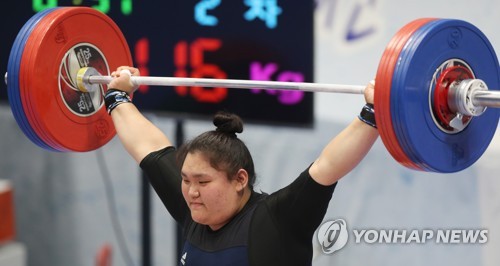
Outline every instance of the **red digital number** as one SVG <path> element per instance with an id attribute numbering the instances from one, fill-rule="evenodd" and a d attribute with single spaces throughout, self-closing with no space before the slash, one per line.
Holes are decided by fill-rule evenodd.
<path id="1" fill-rule="evenodd" d="M 204 63 L 204 55 L 205 51 L 215 51 L 219 49 L 222 43 L 219 39 L 207 38 L 198 38 L 189 45 L 186 41 L 179 41 L 174 48 L 174 63 L 177 69 L 174 74 L 177 77 L 209 78 L 224 79 L 227 77 L 226 73 L 220 69 L 217 65 Z M 193 87 L 189 90 L 184 86 L 177 86 L 175 89 L 178 95 L 185 96 L 190 92 L 191 96 L 196 100 L 200 102 L 211 103 L 219 103 L 227 97 L 227 88 L 218 87 L 214 88 Z M 190 56 L 189 65 L 191 68 L 191 75 L 188 75 L 187 66 L 188 68 L 188 55 Z"/>
<path id="2" fill-rule="evenodd" d="M 139 70 L 140 71 L 142 76 L 149 76 L 149 69 L 147 66 L 149 62 L 149 39 L 145 38 L 142 38 L 137 41 L 134 48 L 134 54 L 136 65 Z M 149 89 L 149 85 L 141 85 L 138 90 L 142 93 L 147 93 Z"/>
<path id="3" fill-rule="evenodd" d="M 179 41 L 174 48 L 174 63 L 176 67 L 176 71 L 174 72 L 174 76 L 177 77 L 188 77 L 188 74 L 186 69 L 187 65 L 188 46 L 187 42 L 183 41 Z M 176 86 L 175 89 L 178 95 L 182 96 L 186 96 L 188 92 L 188 88 L 185 86 Z"/>

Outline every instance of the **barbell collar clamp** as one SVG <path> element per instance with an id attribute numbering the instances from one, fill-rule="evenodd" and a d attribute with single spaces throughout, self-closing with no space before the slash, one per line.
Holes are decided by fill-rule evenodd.
<path id="1" fill-rule="evenodd" d="M 478 101 L 475 100 L 475 92 L 489 92 L 486 84 L 483 80 L 479 79 L 465 79 L 450 86 L 448 98 L 448 104 L 451 110 L 457 113 L 468 116 L 478 116 L 484 113 L 488 105 L 485 105 L 484 102 Z M 495 94 L 489 93 L 493 98 Z M 497 98 L 500 99 L 497 92 Z"/>

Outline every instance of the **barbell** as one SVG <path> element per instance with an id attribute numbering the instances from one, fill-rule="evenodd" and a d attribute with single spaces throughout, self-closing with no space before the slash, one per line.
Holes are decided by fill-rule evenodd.
<path id="1" fill-rule="evenodd" d="M 467 168 L 480 158 L 492 140 L 498 124 L 500 101 L 500 77 L 496 53 L 487 38 L 478 28 L 463 20 L 449 19 L 423 18 L 412 21 L 399 30 L 390 41 L 383 53 L 376 74 L 375 104 L 377 125 L 382 141 L 394 159 L 410 169 L 443 173 L 457 172 Z M 63 152 L 69 151 L 84 152 L 100 148 L 112 139 L 116 133 L 111 120 L 104 107 L 103 95 L 110 80 L 109 71 L 123 65 L 133 65 L 130 50 L 122 33 L 116 24 L 105 14 L 87 7 L 60 7 L 41 11 L 29 19 L 19 32 L 12 47 L 5 77 L 12 112 L 23 133 L 35 144 L 47 150 Z M 131 77 L 136 85 L 220 87 L 248 89 L 253 88 L 363 94 L 365 86 L 330 84 L 224 79 L 159 77 Z"/>

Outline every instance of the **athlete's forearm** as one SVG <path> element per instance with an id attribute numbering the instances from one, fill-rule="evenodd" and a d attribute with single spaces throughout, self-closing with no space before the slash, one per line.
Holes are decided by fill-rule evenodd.
<path id="1" fill-rule="evenodd" d="M 117 106 L 111 113 L 112 118 L 118 135 L 127 152 L 139 163 L 148 153 L 173 145 L 164 133 L 141 114 L 134 104 L 130 103 L 125 103 Z"/>
<path id="2" fill-rule="evenodd" d="M 334 183 L 344 176 L 360 163 L 371 148 L 378 137 L 378 132 L 376 128 L 370 126 L 356 118 L 353 122 L 338 135 L 328 143 L 320 155 L 313 164 L 310 169 L 311 176 L 319 183 L 325 185 L 329 185 Z"/>

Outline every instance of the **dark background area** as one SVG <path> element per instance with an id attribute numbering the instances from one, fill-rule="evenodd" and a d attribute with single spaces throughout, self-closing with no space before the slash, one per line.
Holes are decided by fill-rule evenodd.
<path id="1" fill-rule="evenodd" d="M 278 4 L 282 11 L 277 17 L 277 27 L 270 29 L 263 19 L 245 20 L 243 16 L 250 8 L 242 1 L 223 1 L 215 7 L 206 9 L 208 15 L 218 18 L 217 26 L 201 26 L 194 18 L 194 7 L 204 1 L 196 0 L 142 1 L 125 0 L 117 1 L 22 0 L 13 2 L 6 2 L 0 12 L 2 39 L 0 55 L 0 74 L 6 72 L 10 50 L 19 31 L 27 20 L 43 5 L 50 7 L 56 4 L 60 6 L 92 6 L 100 10 L 108 2 L 110 8 L 104 11 L 116 22 L 127 40 L 135 65 L 147 70 L 149 76 L 173 76 L 177 68 L 174 63 L 174 47 L 181 42 L 185 42 L 188 46 L 200 38 L 219 39 L 222 45 L 216 50 L 203 52 L 204 64 L 214 65 L 231 79 L 250 79 L 249 70 L 250 63 L 257 62 L 264 66 L 270 63 L 277 63 L 278 69 L 270 78 L 274 80 L 285 71 L 298 72 L 302 73 L 306 82 L 313 82 L 313 2 L 304 0 L 288 1 L 279 1 Z M 283 124 L 297 126 L 311 126 L 313 122 L 313 93 L 306 92 L 301 101 L 291 105 L 283 104 L 279 99 L 282 90 L 274 93 L 269 91 L 253 92 L 249 90 L 229 89 L 226 98 L 217 103 L 200 102 L 190 95 L 179 96 L 174 89 L 166 87 L 159 88 L 154 87 L 136 93 L 134 101 L 141 109 L 178 117 L 203 118 L 223 109 L 237 113 L 249 122 Z M 137 54 L 136 49 L 140 42 L 147 43 L 147 59 L 144 63 L 144 54 Z M 7 102 L 7 90 L 3 83 L 0 92 L 0 102 Z M 120 3 L 131 3 L 131 9 L 122 8 Z M 189 77 L 192 72 L 188 63 L 185 69 Z M 205 92 L 210 93 L 211 88 L 204 88 Z"/>

